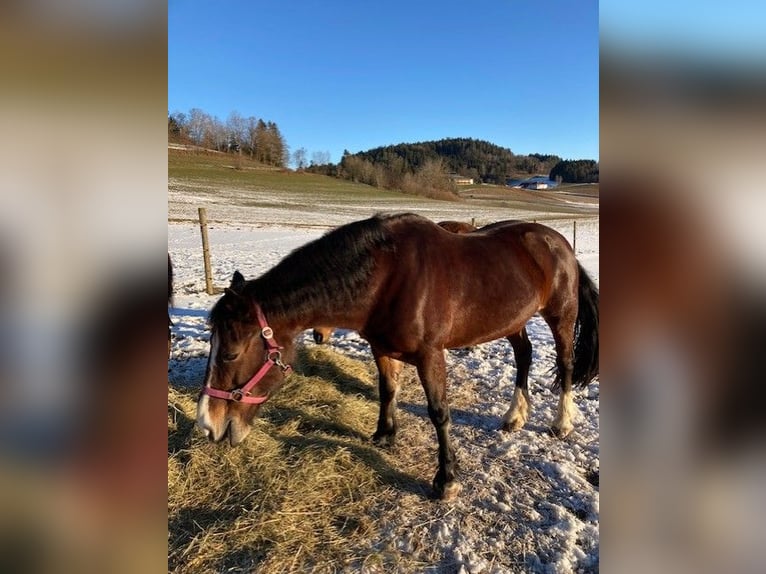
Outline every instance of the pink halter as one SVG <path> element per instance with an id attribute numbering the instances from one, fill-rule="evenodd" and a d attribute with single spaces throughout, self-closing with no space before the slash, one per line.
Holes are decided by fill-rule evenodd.
<path id="1" fill-rule="evenodd" d="M 227 391 L 204 387 L 202 393 L 217 398 L 250 404 L 261 404 L 267 400 L 269 395 L 252 397 L 249 393 L 263 378 L 273 365 L 278 366 L 285 375 L 292 370 L 291 366 L 282 362 L 281 355 L 281 347 L 277 345 L 273 338 L 273 331 L 268 325 L 264 314 L 260 306 L 256 302 L 255 307 L 259 324 L 261 328 L 261 335 L 264 340 L 267 353 L 266 361 L 247 383 L 238 389 Z"/>

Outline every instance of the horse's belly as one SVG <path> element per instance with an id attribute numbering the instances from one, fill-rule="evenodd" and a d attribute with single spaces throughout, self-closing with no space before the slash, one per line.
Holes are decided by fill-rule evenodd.
<path id="1" fill-rule="evenodd" d="M 537 306 L 530 304 L 512 313 L 505 313 L 501 310 L 486 313 L 468 313 L 463 316 L 456 317 L 453 323 L 448 340 L 444 344 L 444 348 L 453 348 L 470 346 L 487 342 L 519 333 L 526 323 L 537 310 Z"/>

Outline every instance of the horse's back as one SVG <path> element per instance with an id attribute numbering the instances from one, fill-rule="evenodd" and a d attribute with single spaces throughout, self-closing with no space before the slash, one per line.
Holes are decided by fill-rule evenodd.
<path id="1" fill-rule="evenodd" d="M 389 221 L 396 248 L 388 260 L 386 286 L 380 300 L 380 313 L 384 323 L 396 323 L 399 328 L 411 335 L 410 339 L 429 339 L 445 347 L 465 346 L 498 338 L 518 332 L 532 315 L 544 306 L 561 274 L 559 258 L 567 269 L 562 275 L 570 275 L 572 264 L 567 259 L 568 243 L 560 234 L 540 224 L 513 221 L 496 223 L 469 234 L 459 235 L 447 231 L 425 218 L 411 217 Z"/>
<path id="2" fill-rule="evenodd" d="M 508 246 L 506 253 L 512 252 L 516 254 L 515 262 L 524 261 L 531 276 L 537 276 L 539 293 L 546 293 L 544 300 L 553 295 L 573 295 L 576 291 L 579 274 L 578 265 L 573 249 L 567 239 L 559 232 L 547 226 L 538 223 L 515 221 L 493 223 L 477 231 L 475 235 L 496 239 Z"/>
<path id="3" fill-rule="evenodd" d="M 577 265 L 572 249 L 565 237 L 555 230 L 542 224 L 515 220 L 499 221 L 483 227 L 471 233 L 458 234 L 446 230 L 428 219 L 418 216 L 409 216 L 394 220 L 391 228 L 397 240 L 396 261 L 402 272 L 407 272 L 407 259 L 413 260 L 410 271 L 419 275 L 436 274 L 434 278 L 452 286 L 468 277 L 497 277 L 507 282 L 519 274 L 518 280 L 524 282 L 529 280 L 528 275 L 541 275 L 538 280 L 551 279 L 557 268 L 566 267 L 568 272 Z"/>

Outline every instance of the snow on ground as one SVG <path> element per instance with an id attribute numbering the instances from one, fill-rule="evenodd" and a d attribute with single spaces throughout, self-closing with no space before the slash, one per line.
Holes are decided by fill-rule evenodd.
<path id="1" fill-rule="evenodd" d="M 508 572 L 508 564 L 516 564 L 515 571 L 553 572 L 558 573 L 598 571 L 599 542 L 599 381 L 576 393 L 580 416 L 575 431 L 562 442 L 546 433 L 555 413 L 557 396 L 549 387 L 555 356 L 552 337 L 546 324 L 537 316 L 527 326 L 534 350 L 530 381 L 532 409 L 526 428 L 511 434 L 496 430 L 511 401 L 515 371 L 512 349 L 505 339 L 447 353 L 453 424 L 451 431 L 461 469 L 462 493 L 454 507 L 427 525 L 411 525 L 404 510 L 399 523 L 386 525 L 401 552 L 423 541 L 424 537 L 444 546 L 450 553 L 450 572 Z M 206 296 L 198 225 L 169 223 L 168 240 L 175 271 L 175 299 L 172 311 L 174 341 L 169 375 L 174 384 L 200 386 L 208 350 L 207 311 L 219 296 Z M 283 226 L 214 225 L 209 228 L 215 285 L 225 287 L 236 268 L 248 278 L 256 277 L 278 263 L 288 252 L 321 235 L 326 229 Z M 577 221 L 577 255 L 598 285 L 598 219 Z M 355 332 L 338 331 L 330 342 L 340 353 L 366 361 L 371 360 L 368 346 Z M 401 410 L 427 420 L 425 398 L 400 403 Z M 572 240 L 572 219 L 546 222 Z M 345 223 L 345 213 L 333 220 L 324 215 L 324 225 Z M 405 492 L 401 501 L 402 509 L 413 503 Z M 311 345 L 309 330 L 301 336 L 305 344 Z"/>

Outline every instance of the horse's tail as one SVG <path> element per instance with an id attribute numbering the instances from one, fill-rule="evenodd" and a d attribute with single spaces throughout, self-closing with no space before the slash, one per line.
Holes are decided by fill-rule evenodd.
<path id="1" fill-rule="evenodd" d="M 579 274 L 578 311 L 575 328 L 573 382 L 573 386 L 582 388 L 589 384 L 599 373 L 599 291 L 580 263 L 578 261 Z"/>

